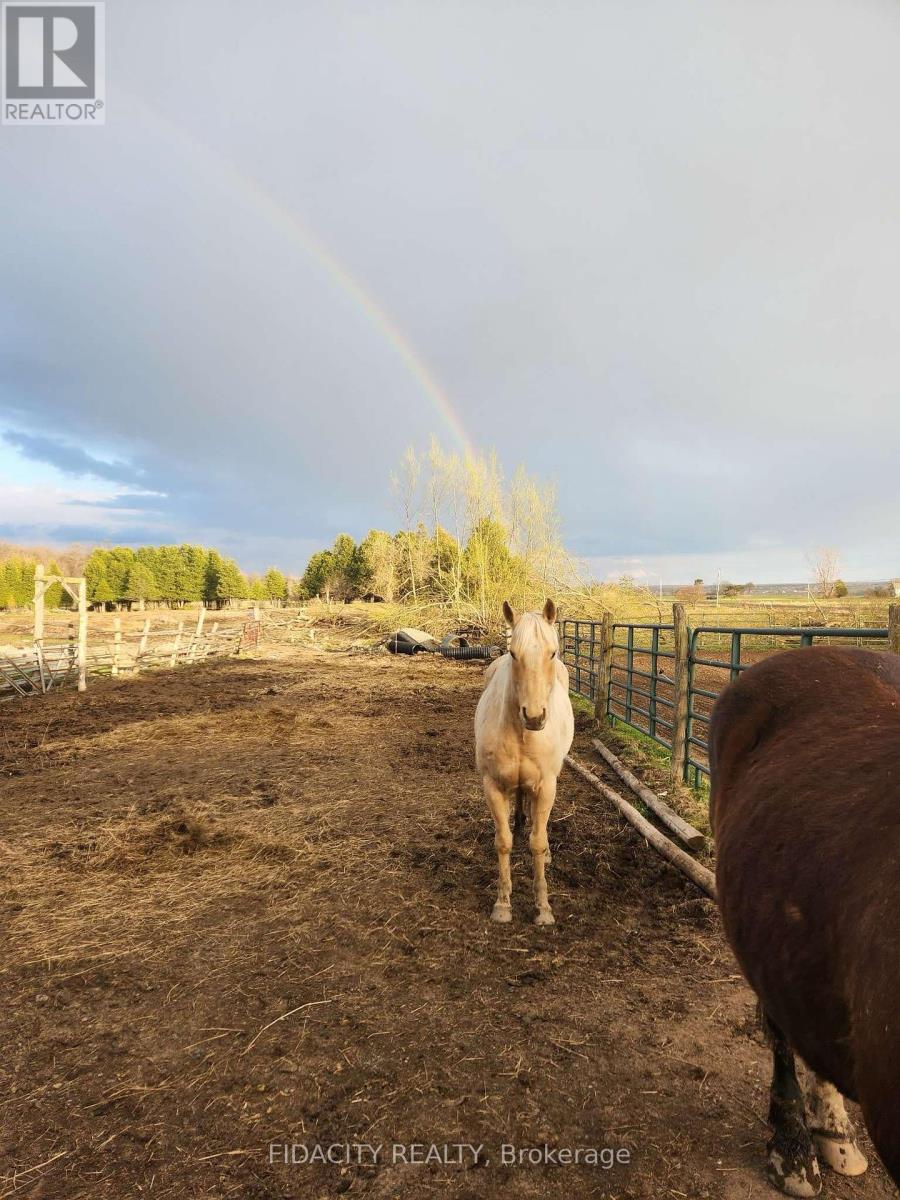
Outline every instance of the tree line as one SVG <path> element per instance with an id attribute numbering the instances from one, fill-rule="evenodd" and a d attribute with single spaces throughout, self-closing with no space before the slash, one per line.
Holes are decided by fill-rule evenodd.
<path id="1" fill-rule="evenodd" d="M 31 604 L 34 594 L 35 560 L 19 555 L 10 555 L 0 566 L 0 609 L 10 610 Z M 52 607 L 58 607 L 62 605 L 66 596 L 60 584 L 53 584 L 45 594 L 45 602 Z M 57 574 L 62 573 L 57 563 L 53 560 L 47 568 L 48 573 Z"/>
<path id="2" fill-rule="evenodd" d="M 301 595 L 348 600 L 367 597 L 406 603 L 438 603 L 451 606 L 456 612 L 490 622 L 505 598 L 524 608 L 543 601 L 544 596 L 579 586 L 578 573 L 562 546 L 554 487 L 540 483 L 520 468 L 506 480 L 495 455 L 445 453 L 435 441 L 426 454 L 409 449 L 390 481 L 402 527 L 396 531 L 371 530 L 358 544 L 349 534 L 340 534 L 331 547 L 314 553 L 301 580 Z"/>
<path id="3" fill-rule="evenodd" d="M 197 545 L 183 544 L 162 546 L 95 548 L 88 554 L 81 571 L 86 580 L 88 603 L 95 607 L 121 606 L 142 608 L 148 604 L 164 604 L 174 608 L 199 601 L 220 608 L 231 601 L 245 599 L 284 603 L 289 597 L 288 579 L 274 566 L 261 576 L 247 577 L 234 561 L 216 550 Z M 29 605 L 34 595 L 35 560 L 20 556 L 10 556 L 0 567 L 0 608 L 9 609 Z M 68 607 L 72 602 L 60 585 L 54 584 L 45 593 L 45 603 L 51 607 Z M 56 561 L 47 566 L 47 574 L 61 574 Z"/>

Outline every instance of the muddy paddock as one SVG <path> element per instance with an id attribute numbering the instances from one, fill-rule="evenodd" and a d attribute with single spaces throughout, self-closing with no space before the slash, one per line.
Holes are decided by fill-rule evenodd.
<path id="1" fill-rule="evenodd" d="M 209 1197 L 316 1200 L 341 1194 L 372 1200 L 493 1197 L 740 1198 L 773 1196 L 763 1178 L 768 1059 L 755 1029 L 754 1005 L 721 938 L 714 910 L 569 771 L 564 773 L 551 825 L 550 889 L 558 924 L 549 930 L 532 927 L 527 855 L 514 857 L 514 924 L 490 924 L 495 874 L 492 829 L 473 767 L 471 721 L 482 675 L 478 665 L 302 651 L 280 661 L 229 661 L 93 684 L 86 696 L 62 693 L 0 709 L 2 914 L 1 1196 L 58 1198 Z M 546 1144 L 553 1150 L 611 1150 L 614 1165 L 502 1161 Z M 826 1195 L 884 1198 L 895 1193 L 876 1165 L 863 1181 L 826 1179 Z M 283 1162 L 285 1144 L 299 1161 L 316 1145 L 380 1144 L 347 1163 Z M 439 1161 L 414 1163 L 432 1144 L 449 1147 Z M 482 1146 L 477 1165 L 455 1145 Z"/>

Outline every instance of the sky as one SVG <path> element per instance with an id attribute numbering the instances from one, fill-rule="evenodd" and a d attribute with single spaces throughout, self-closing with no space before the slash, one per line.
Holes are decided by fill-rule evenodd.
<path id="1" fill-rule="evenodd" d="M 837 547 L 846 579 L 881 579 L 900 574 L 900 152 L 900 6 L 893 0 L 647 0 L 310 3 L 293 0 L 107 0 L 107 124 L 100 128 L 0 128 L 0 540 L 214 543 L 252 570 L 276 563 L 292 573 L 338 533 L 399 526 L 387 479 L 408 444 L 496 450 L 510 474 L 518 463 L 557 485 L 566 543 L 600 578 L 805 580 L 816 546 Z"/>

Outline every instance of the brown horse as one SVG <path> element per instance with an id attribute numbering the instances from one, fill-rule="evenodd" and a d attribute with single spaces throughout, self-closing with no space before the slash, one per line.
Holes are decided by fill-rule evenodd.
<path id="1" fill-rule="evenodd" d="M 817 1156 L 840 1174 L 857 1175 L 866 1169 L 839 1093 L 858 1101 L 873 1143 L 895 1182 L 900 1182 L 900 657 L 858 650 L 815 647 L 775 655 L 750 668 L 723 692 L 714 709 L 710 731 L 711 819 L 716 838 L 718 898 L 726 934 L 743 971 L 760 1001 L 773 1049 L 768 1179 L 791 1196 L 814 1196 L 821 1187 Z M 794 1050 L 815 1074 L 805 1104 L 796 1078 Z"/>

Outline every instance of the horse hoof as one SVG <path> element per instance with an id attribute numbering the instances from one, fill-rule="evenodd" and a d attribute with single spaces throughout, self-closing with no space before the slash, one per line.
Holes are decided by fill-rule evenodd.
<path id="1" fill-rule="evenodd" d="M 768 1180 L 776 1189 L 789 1196 L 805 1198 L 818 1195 L 822 1186 L 821 1176 L 815 1155 L 783 1155 L 776 1147 L 770 1147 L 766 1175 Z"/>
<path id="2" fill-rule="evenodd" d="M 550 908 L 544 910 L 540 910 L 536 915 L 534 923 L 539 926 L 547 926 L 555 924 L 555 919 Z"/>
<path id="3" fill-rule="evenodd" d="M 510 923 L 512 920 L 512 915 L 511 904 L 498 901 L 494 905 L 491 916 L 492 921 L 496 923 Z"/>
<path id="4" fill-rule="evenodd" d="M 813 1136 L 819 1158 L 835 1173 L 851 1177 L 861 1175 L 867 1170 L 868 1161 L 853 1141 L 820 1133 L 814 1132 Z"/>

